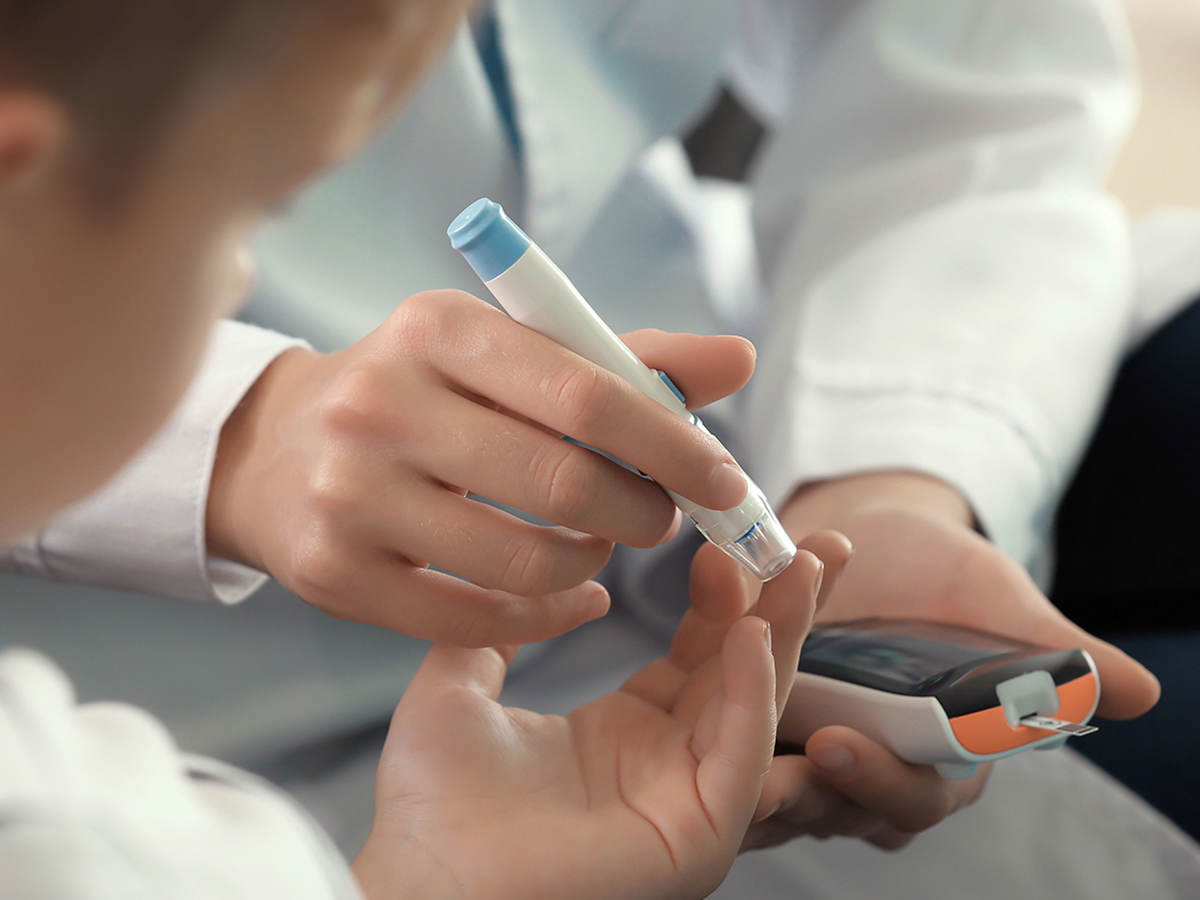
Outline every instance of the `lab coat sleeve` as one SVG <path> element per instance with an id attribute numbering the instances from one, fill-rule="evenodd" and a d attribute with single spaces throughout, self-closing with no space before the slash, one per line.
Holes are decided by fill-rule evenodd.
<path id="1" fill-rule="evenodd" d="M 760 481 L 777 502 L 802 482 L 866 470 L 900 468 L 932 473 L 961 489 L 996 545 L 1027 562 L 1048 531 L 1054 507 L 1098 412 L 1122 345 L 1132 299 L 1127 226 L 1122 211 L 1099 187 L 1136 106 L 1127 35 L 1114 2 L 1100 0 L 964 0 L 936 5 L 914 0 L 844 3 L 823 34 L 802 18 L 787 40 L 810 40 L 802 61 L 775 67 L 790 79 L 791 90 L 765 90 L 764 61 L 788 58 L 777 50 L 738 68 L 737 89 L 776 127 L 753 178 L 755 224 L 770 304 L 770 333 L 763 339 L 750 416 Z"/>
<path id="2" fill-rule="evenodd" d="M 67 581 L 125 589 L 182 599 L 239 602 L 262 585 L 267 576 L 252 569 L 207 555 L 205 530 L 207 496 L 220 433 L 225 421 L 266 367 L 284 350 L 305 345 L 302 341 L 239 322 L 225 321 L 218 324 L 201 370 L 177 410 L 149 445 L 100 491 L 63 513 L 43 531 L 26 539 L 0 557 L 0 568 Z"/>
<path id="3" fill-rule="evenodd" d="M 182 754 L 160 722 L 138 708 L 116 703 L 76 704 L 70 683 L 56 665 L 33 651 L 17 648 L 0 653 L 0 869 L 3 896 L 25 900 L 152 900 L 245 900 L 281 896 L 298 900 L 361 900 L 361 894 L 343 857 L 299 805 L 264 781 L 218 761 Z"/>

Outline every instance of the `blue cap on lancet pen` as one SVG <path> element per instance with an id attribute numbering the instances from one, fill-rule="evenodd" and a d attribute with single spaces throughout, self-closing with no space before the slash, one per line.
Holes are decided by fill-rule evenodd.
<path id="1" fill-rule="evenodd" d="M 531 244 L 531 240 L 508 216 L 500 204 L 483 197 L 473 203 L 454 219 L 447 231 L 453 248 L 460 251 L 481 280 L 487 282 L 502 274 L 522 256 Z"/>

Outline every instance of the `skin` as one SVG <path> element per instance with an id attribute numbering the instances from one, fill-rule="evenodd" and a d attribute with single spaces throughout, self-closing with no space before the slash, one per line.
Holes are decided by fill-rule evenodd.
<path id="1" fill-rule="evenodd" d="M 771 758 L 775 711 L 785 705 L 800 651 L 821 591 L 823 565 L 806 549 L 793 565 L 764 589 L 754 615 L 736 618 L 718 635 L 709 651 L 684 647 L 692 638 L 681 630 L 671 655 L 648 665 L 616 690 L 561 718 L 502 707 L 497 701 L 511 650 L 475 650 L 439 645 L 431 652 L 396 711 L 377 781 L 375 826 L 355 866 L 365 882 L 389 885 L 415 870 L 422 884 L 435 896 L 517 898 L 569 895 L 580 898 L 704 897 L 720 883 L 740 848 Z M 840 563 L 824 572 L 826 585 L 836 581 Z M 374 900 L 404 895 L 389 890 L 368 895 Z"/>
<path id="2" fill-rule="evenodd" d="M 223 431 L 207 509 L 211 550 L 266 570 L 310 603 L 332 614 L 460 645 L 482 646 L 539 640 L 561 633 L 607 611 L 608 593 L 591 579 L 607 562 L 615 541 L 649 547 L 670 538 L 679 528 L 679 513 L 660 488 L 602 457 L 558 438 L 563 432 L 624 459 L 687 496 L 721 508 L 741 501 L 747 487 L 724 448 L 618 378 L 515 322 L 476 297 L 440 290 L 406 300 L 378 330 L 339 354 L 289 353 L 272 365 Z M 645 330 L 623 337 L 650 367 L 669 369 L 700 406 L 740 389 L 753 371 L 754 349 L 744 338 L 675 335 Z M 541 528 L 464 496 L 467 490 L 534 513 L 559 525 Z"/>

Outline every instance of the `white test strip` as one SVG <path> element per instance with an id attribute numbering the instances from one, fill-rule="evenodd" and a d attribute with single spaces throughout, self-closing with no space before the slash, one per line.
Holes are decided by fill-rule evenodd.
<path id="1" fill-rule="evenodd" d="M 1096 726 L 1080 724 L 1045 716 L 1035 714 L 1024 717 L 1019 720 L 1021 725 L 1048 731 L 1052 731 L 1073 736 L 1081 736 L 1093 733 L 1099 730 Z"/>

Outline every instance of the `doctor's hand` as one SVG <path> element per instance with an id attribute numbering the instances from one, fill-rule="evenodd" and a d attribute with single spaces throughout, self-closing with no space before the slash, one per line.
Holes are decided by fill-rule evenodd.
<path id="1" fill-rule="evenodd" d="M 621 380 L 465 293 L 444 291 L 415 295 L 400 306 L 379 329 L 340 354 L 289 351 L 269 367 L 222 430 L 206 517 L 210 553 L 266 571 L 305 600 L 332 615 L 391 628 L 419 637 L 469 646 L 532 642 L 566 631 L 607 611 L 608 595 L 592 578 L 606 564 L 615 541 L 646 548 L 668 539 L 679 527 L 678 512 L 661 488 L 594 453 L 560 439 L 563 433 L 632 464 L 662 484 L 707 507 L 725 509 L 743 500 L 747 485 L 729 455 L 711 436 L 681 420 Z M 640 331 L 624 340 L 650 367 L 667 371 L 698 407 L 712 402 L 744 386 L 754 368 L 754 349 L 745 339 Z M 556 523 L 542 528 L 466 496 L 470 492 Z"/>
<path id="2" fill-rule="evenodd" d="M 908 472 L 879 472 L 824 482 L 803 489 L 780 511 L 784 526 L 796 537 L 820 528 L 837 528 L 854 542 L 854 559 L 823 601 L 818 621 L 839 621 L 873 616 L 927 618 L 990 631 L 1053 647 L 1084 647 L 1094 656 L 1103 686 L 1099 714 L 1126 719 L 1147 711 L 1158 699 L 1158 683 L 1150 673 L 1119 650 L 1083 631 L 1062 616 L 1036 587 L 1023 568 L 973 531 L 969 505 L 953 488 L 933 478 Z M 981 796 L 991 766 L 967 780 L 945 780 L 929 767 L 908 764 L 877 743 L 848 728 L 830 727 L 813 734 L 789 733 L 786 714 L 779 729 L 782 744 L 803 746 L 806 753 L 776 756 L 746 846 L 769 846 L 799 836 L 857 836 L 887 850 L 903 847 L 916 835 Z M 751 606 L 756 591 L 720 553 L 704 546 L 693 567 L 693 612 L 719 624 Z"/>
<path id="3" fill-rule="evenodd" d="M 767 774 L 752 823 L 743 840 L 741 851 L 770 847 L 801 837 L 858 837 L 885 849 L 899 849 L 915 835 L 978 797 L 991 769 L 984 765 L 974 777 L 965 781 L 945 781 L 930 767 L 910 766 L 882 746 L 847 728 L 826 728 L 808 741 L 805 755 L 789 751 L 788 745 L 802 743 L 806 736 L 786 732 L 786 712 L 781 710 L 780 742 Z M 690 581 L 691 606 L 682 621 L 671 650 L 671 658 L 683 666 L 710 653 L 733 621 L 758 605 L 762 586 L 717 549 L 706 544 L 695 554 Z M 825 618 L 824 608 L 839 594 L 841 581 L 857 567 L 857 557 L 848 565 L 852 552 L 849 540 L 837 531 L 820 531 L 800 540 L 799 546 L 824 560 L 825 575 L 819 589 L 819 618 Z"/>
<path id="4" fill-rule="evenodd" d="M 848 536 L 855 546 L 855 559 L 820 614 L 824 622 L 878 616 L 925 618 L 984 630 L 1053 648 L 1085 648 L 1095 659 L 1102 687 L 1098 716 L 1125 720 L 1145 713 L 1157 702 L 1160 687 L 1153 675 L 1122 651 L 1088 633 L 1063 616 L 1037 587 L 1022 566 L 979 535 L 972 527 L 973 517 L 964 498 L 955 489 L 935 478 L 910 472 L 876 472 L 816 484 L 801 489 L 780 514 L 784 524 L 791 534 L 804 534 L 816 528 L 836 528 Z"/>
<path id="5" fill-rule="evenodd" d="M 368 899 L 408 896 L 445 897 L 696 898 L 706 896 L 721 882 L 735 858 L 757 803 L 774 744 L 776 711 L 785 701 L 814 610 L 822 566 L 813 555 L 801 552 L 792 566 L 764 589 L 755 616 L 741 617 L 710 633 L 712 653 L 675 654 L 647 665 L 616 690 L 561 718 L 502 706 L 497 700 L 512 651 L 434 646 L 394 714 L 378 773 L 374 825 L 354 869 Z"/>

